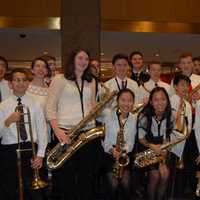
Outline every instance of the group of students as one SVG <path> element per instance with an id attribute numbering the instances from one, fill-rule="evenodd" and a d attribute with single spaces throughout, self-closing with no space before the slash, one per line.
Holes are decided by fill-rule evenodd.
<path id="1" fill-rule="evenodd" d="M 147 192 L 145 198 L 150 200 L 166 198 L 166 192 L 169 188 L 173 192 L 172 196 L 180 199 L 184 198 L 185 183 L 187 175 L 194 185 L 193 192 L 196 188 L 195 179 L 196 167 L 200 160 L 199 152 L 200 144 L 200 129 L 198 121 L 200 117 L 200 94 L 191 90 L 200 84 L 200 76 L 192 74 L 193 61 L 191 55 L 182 55 L 179 61 L 180 73 L 173 78 L 171 86 L 160 80 L 162 65 L 158 62 L 150 62 L 147 73 L 143 68 L 143 55 L 139 52 L 132 52 L 129 58 L 126 54 L 115 54 L 112 61 L 116 76 L 106 82 L 104 88 L 98 82 L 99 78 L 91 73 L 90 56 L 86 50 L 78 49 L 71 52 L 64 68 L 64 73 L 51 78 L 49 75 L 52 71 L 46 59 L 42 57 L 37 58 L 32 62 L 31 69 L 33 76 L 31 82 L 29 73 L 23 69 L 15 69 L 11 71 L 8 83 L 3 78 L 8 65 L 5 59 L 0 57 L 0 86 L 1 92 L 0 115 L 0 136 L 1 140 L 0 151 L 0 175 L 1 179 L 0 186 L 0 199 L 11 200 L 18 199 L 18 182 L 16 150 L 18 145 L 17 127 L 16 123 L 22 119 L 22 114 L 14 109 L 19 105 L 19 101 L 30 109 L 33 138 L 37 148 L 37 154 L 33 159 L 31 153 L 22 153 L 23 179 L 25 194 L 25 199 L 43 199 L 41 194 L 30 190 L 31 178 L 31 168 L 38 169 L 45 167 L 44 159 L 47 146 L 60 142 L 70 144 L 71 140 L 69 134 L 70 130 L 89 114 L 92 109 L 98 104 L 105 92 L 105 87 L 109 89 L 109 92 L 118 91 L 117 97 L 107 104 L 96 119 L 92 119 L 84 128 L 83 131 L 93 128 L 98 124 L 105 124 L 105 137 L 93 140 L 82 147 L 60 168 L 52 172 L 52 198 L 59 200 L 95 200 L 95 187 L 101 175 L 105 189 L 105 199 L 114 200 L 120 198 L 129 200 L 134 199 L 140 189 L 137 185 L 143 185 Z M 188 139 L 164 151 L 160 148 L 162 144 L 176 137 L 176 122 L 179 117 L 179 106 L 185 102 L 185 113 L 188 129 Z M 149 166 L 144 169 L 137 169 L 134 165 L 134 157 L 139 150 L 150 149 L 165 157 L 164 161 Z M 130 160 L 129 165 L 125 167 L 121 178 L 116 178 L 113 174 L 113 167 L 120 155 L 117 145 L 119 130 L 122 130 L 124 142 L 123 149 Z M 22 149 L 31 147 L 29 129 L 26 125 L 26 137 L 20 136 L 20 145 Z M 184 169 L 175 169 L 173 160 L 179 159 L 177 157 L 183 158 L 184 164 Z M 141 111 L 133 114 L 133 106 L 143 104 Z M 131 62 L 132 68 L 132 73 L 129 72 Z M 173 173 L 175 179 L 171 179 Z M 174 185 L 171 189 L 168 185 Z M 192 148 L 193 154 L 190 156 Z M 174 184 L 169 184 L 170 180 Z"/>

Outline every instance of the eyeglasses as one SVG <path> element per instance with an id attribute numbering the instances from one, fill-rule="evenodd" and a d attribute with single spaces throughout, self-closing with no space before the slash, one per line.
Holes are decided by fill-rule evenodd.
<path id="1" fill-rule="evenodd" d="M 27 78 L 21 79 L 18 78 L 14 79 L 11 81 L 19 83 L 22 82 L 27 82 L 29 80 Z"/>

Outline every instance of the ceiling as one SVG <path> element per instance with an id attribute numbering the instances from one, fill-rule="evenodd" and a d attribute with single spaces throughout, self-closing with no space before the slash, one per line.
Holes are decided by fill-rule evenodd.
<path id="1" fill-rule="evenodd" d="M 187 52 L 191 52 L 195 56 L 200 56 L 200 35 L 196 34 L 176 33 L 147 33 L 139 32 L 135 33 L 131 32 L 106 32 L 102 31 L 101 34 L 101 60 L 105 62 L 110 62 L 112 58 L 113 54 L 121 52 L 128 54 L 133 51 L 137 50 L 143 52 L 145 61 L 149 61 L 156 58 L 163 62 L 176 62 L 178 57 L 182 53 Z M 0 29 L 0 55 L 6 57 L 10 61 L 16 62 L 25 61 L 29 61 L 38 56 L 44 53 L 48 53 L 57 57 L 58 60 L 60 60 L 61 54 L 61 45 L 60 30 L 30 29 L 18 29 Z"/>
<path id="2" fill-rule="evenodd" d="M 36 57 L 41 55 L 44 53 L 48 53 L 57 57 L 57 59 L 60 59 L 61 51 L 61 44 L 60 31 L 56 30 L 36 29 L 25 29 L 19 28 L 11 29 L 7 28 L 9 29 L 0 29 L 0 55 L 5 57 L 10 61 L 28 61 L 32 60 Z"/>
<path id="3" fill-rule="evenodd" d="M 150 61 L 156 58 L 163 62 L 176 62 L 178 57 L 183 53 L 189 52 L 193 54 L 193 56 L 200 56 L 200 35 L 196 34 L 176 33 L 149 33 L 139 32 L 135 33 L 131 32 L 102 32 L 101 37 L 101 59 L 104 61 L 109 61 L 112 59 L 112 55 L 119 52 L 129 54 L 133 51 L 140 51 L 144 54 L 144 58 L 146 61 Z"/>

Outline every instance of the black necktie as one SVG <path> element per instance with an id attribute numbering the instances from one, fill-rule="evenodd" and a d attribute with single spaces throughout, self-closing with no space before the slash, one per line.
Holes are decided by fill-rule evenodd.
<path id="1" fill-rule="evenodd" d="M 21 115 L 19 123 L 19 127 L 20 135 L 21 138 L 24 142 L 27 138 L 27 133 L 25 127 L 24 119 L 24 115 Z M 19 96 L 17 100 L 18 102 L 18 111 L 21 113 L 23 113 L 23 107 L 21 102 L 21 98 Z"/>
<path id="2" fill-rule="evenodd" d="M 122 89 L 125 89 L 126 87 L 126 81 L 123 80 L 122 83 Z"/>
<path id="3" fill-rule="evenodd" d="M 136 80 L 140 79 L 139 78 L 139 73 L 135 73 Z"/>
<path id="4" fill-rule="evenodd" d="M 155 83 L 155 87 L 158 87 L 158 85 L 159 84 Z"/>

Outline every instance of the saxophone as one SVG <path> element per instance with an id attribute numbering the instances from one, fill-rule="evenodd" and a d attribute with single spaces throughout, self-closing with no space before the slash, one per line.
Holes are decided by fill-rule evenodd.
<path id="1" fill-rule="evenodd" d="M 145 104 L 146 103 L 139 103 L 135 105 L 134 106 L 131 112 L 133 114 L 137 114 L 144 108 Z"/>
<path id="2" fill-rule="evenodd" d="M 96 118 L 99 113 L 104 109 L 105 105 L 115 97 L 117 93 L 115 90 L 108 95 L 91 110 L 75 127 L 68 131 L 71 140 L 70 144 L 59 143 L 51 150 L 47 156 L 47 158 L 46 162 L 47 166 L 50 170 L 54 170 L 60 168 L 74 153 L 84 145 L 93 139 L 98 138 L 96 137 L 104 136 L 104 130 L 106 130 L 102 126 L 94 128 L 84 133 L 80 131 L 83 127 L 85 127 L 87 123 Z"/>
<path id="3" fill-rule="evenodd" d="M 182 113 L 176 121 L 176 128 L 175 128 L 180 134 L 181 132 L 182 137 L 178 137 L 178 138 L 171 141 L 165 143 L 161 145 L 161 150 L 164 150 L 169 148 L 181 142 L 186 139 L 187 139 L 188 135 L 188 131 L 187 126 L 185 115 L 185 102 L 178 108 L 182 109 L 181 112 Z M 163 161 L 163 156 L 160 154 L 154 153 L 156 152 L 151 149 L 148 149 L 144 151 L 136 154 L 135 158 L 134 163 L 137 167 L 141 168 Z"/>
<path id="4" fill-rule="evenodd" d="M 193 95 L 200 90 L 200 82 L 197 86 L 192 89 L 191 93 L 188 93 L 187 97 L 186 98 L 190 103 L 192 99 L 192 97 Z"/>
<path id="5" fill-rule="evenodd" d="M 125 147 L 124 134 L 124 126 L 120 119 L 120 110 L 117 111 L 117 112 L 119 119 L 120 128 L 118 133 L 117 135 L 116 148 L 119 153 L 120 151 L 120 156 L 116 159 L 113 168 L 113 176 L 118 179 L 121 179 L 123 175 L 124 169 L 129 163 L 129 158 L 126 151 L 124 147 Z"/>
<path id="6" fill-rule="evenodd" d="M 180 131 L 186 138 L 186 140 L 189 136 L 188 130 L 187 128 L 187 124 L 185 120 L 186 120 L 185 112 L 186 110 L 186 105 L 183 99 L 180 104 L 177 112 L 176 123 L 176 129 L 180 130 Z M 184 164 L 183 159 L 181 156 L 176 162 L 176 168 L 178 169 L 182 169 L 184 168 Z M 186 131 L 183 130 L 185 129 Z"/>

